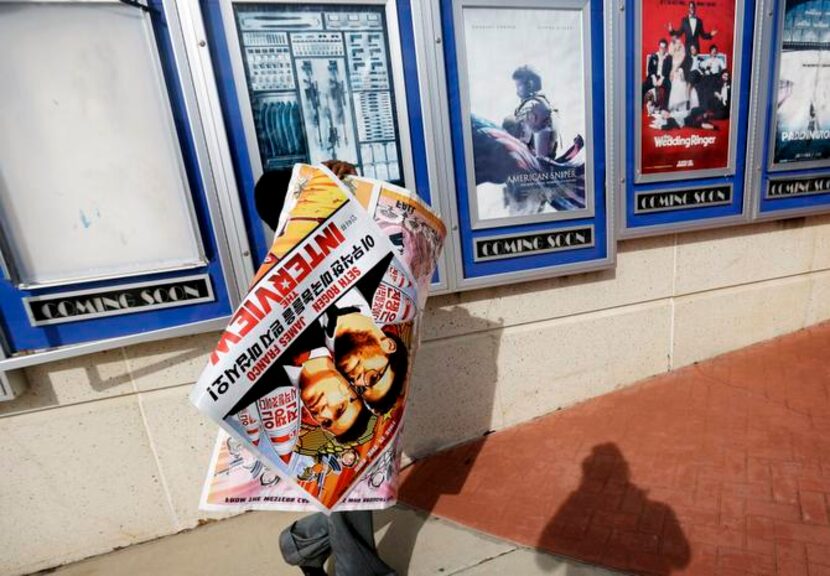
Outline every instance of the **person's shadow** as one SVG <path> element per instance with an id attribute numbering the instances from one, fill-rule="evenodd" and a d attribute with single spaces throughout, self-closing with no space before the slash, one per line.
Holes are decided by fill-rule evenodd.
<path id="1" fill-rule="evenodd" d="M 417 506 L 418 512 L 403 506 L 375 514 L 375 528 L 382 533 L 377 546 L 381 557 L 403 576 L 408 573 L 418 535 L 442 495 L 459 493 L 483 445 L 480 439 L 492 431 L 494 401 L 498 376 L 497 360 L 502 332 L 502 322 L 473 317 L 466 309 L 450 305 L 456 295 L 431 299 L 425 317 L 425 324 L 438 337 L 424 341 L 416 358 L 412 385 L 403 433 L 405 455 L 413 461 L 461 443 L 467 444 L 455 449 L 467 451 L 462 465 L 445 470 L 442 463 L 428 460 L 402 474 L 398 497 Z"/>
<path id="2" fill-rule="evenodd" d="M 630 482 L 629 466 L 617 445 L 613 443 L 596 444 L 582 463 L 582 477 L 579 487 L 571 493 L 539 536 L 538 547 L 556 554 L 607 567 L 640 573 L 667 575 L 688 565 L 691 558 L 690 546 L 672 509 L 665 503 L 649 500 L 647 491 Z M 549 568 L 541 555 L 538 562 L 541 568 Z"/>

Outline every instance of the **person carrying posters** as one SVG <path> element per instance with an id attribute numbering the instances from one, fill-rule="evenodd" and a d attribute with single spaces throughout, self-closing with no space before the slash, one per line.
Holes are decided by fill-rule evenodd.
<path id="1" fill-rule="evenodd" d="M 445 234 L 444 226 L 406 190 L 354 176 L 341 183 L 340 177 L 355 173 L 352 165 L 331 161 L 329 168 L 297 165 L 289 173 L 266 173 L 256 185 L 256 206 L 266 223 L 276 230 L 274 242 L 245 299 L 232 318 L 191 397 L 196 405 L 223 425 L 202 495 L 203 509 L 252 508 L 278 510 L 322 510 L 295 523 L 280 535 L 280 548 L 287 562 L 301 568 L 305 574 L 324 574 L 323 563 L 333 554 L 338 574 L 395 574 L 375 552 L 371 510 L 394 504 L 400 455 L 400 434 L 420 313 Z M 417 253 L 431 261 L 415 267 L 412 255 Z"/>
<path id="2" fill-rule="evenodd" d="M 378 557 L 375 545 L 372 512 L 367 510 L 334 512 L 329 517 L 319 512 L 297 521 L 279 535 L 280 548 L 286 562 L 299 567 L 306 576 L 322 576 L 326 574 L 323 566 L 330 555 L 334 556 L 338 574 L 371 575 L 392 575 L 396 573 Z M 332 340 L 332 330 L 341 319 L 326 315 L 319 325 L 314 327 L 306 342 L 299 342 L 299 349 L 325 350 L 318 358 L 305 361 L 319 364 L 318 370 L 305 370 L 306 364 L 291 367 L 298 378 L 304 373 L 313 382 L 306 386 L 300 385 L 302 397 L 309 409 L 312 418 L 334 434 L 340 440 L 349 440 L 365 430 L 367 418 L 371 413 L 365 408 L 358 395 L 334 364 L 333 356 L 326 344 L 326 340 Z M 283 211 L 283 206 L 292 174 L 291 170 L 267 172 L 258 182 L 255 188 L 255 200 L 260 217 L 273 229 L 279 229 L 278 217 Z M 339 179 L 356 173 L 354 167 L 349 163 L 330 161 L 325 163 Z M 356 288 L 348 293 L 361 300 L 361 305 L 369 306 Z M 325 382 L 333 383 L 327 388 L 322 387 Z M 320 377 L 326 373 L 330 378 Z"/>

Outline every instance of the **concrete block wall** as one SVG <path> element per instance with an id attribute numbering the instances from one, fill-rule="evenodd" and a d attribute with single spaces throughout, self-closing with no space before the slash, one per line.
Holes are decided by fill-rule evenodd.
<path id="1" fill-rule="evenodd" d="M 491 430 L 502 428 L 610 391 L 646 377 L 830 319 L 830 215 L 743 227 L 622 242 L 616 270 L 430 298 L 423 341 L 416 363 L 413 393 L 405 436 L 407 457 L 417 458 Z M 0 575 L 17 575 L 61 564 L 196 526 L 202 519 L 218 516 L 197 511 L 199 493 L 216 429 L 189 406 L 187 395 L 218 335 L 206 334 L 125 348 L 40 366 L 27 371 L 30 388 L 19 400 L 0 404 L 0 462 L 0 531 L 4 539 Z"/>

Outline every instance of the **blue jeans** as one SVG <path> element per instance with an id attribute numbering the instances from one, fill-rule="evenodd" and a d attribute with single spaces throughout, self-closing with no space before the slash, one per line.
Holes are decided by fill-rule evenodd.
<path id="1" fill-rule="evenodd" d="M 334 512 L 329 517 L 319 512 L 303 518 L 284 530 L 280 535 L 279 542 L 281 551 L 286 562 L 291 565 L 322 568 L 330 555 L 334 558 L 335 572 L 337 576 L 396 576 L 396 572 L 380 559 L 375 546 L 372 511 L 352 511 L 350 512 Z"/>

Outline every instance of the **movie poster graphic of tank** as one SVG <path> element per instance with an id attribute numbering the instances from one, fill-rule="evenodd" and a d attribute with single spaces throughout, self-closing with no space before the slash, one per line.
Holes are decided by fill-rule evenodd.
<path id="1" fill-rule="evenodd" d="M 779 164 L 830 160 L 830 2 L 823 0 L 786 0 L 779 61 L 779 72 L 777 85 L 776 128 L 773 155 L 773 162 Z"/>
<path id="2" fill-rule="evenodd" d="M 736 6 L 735 0 L 702 0 L 697 2 L 682 0 L 643 0 L 641 12 L 640 78 L 642 83 L 638 101 L 634 105 L 640 105 L 640 175 L 654 175 L 729 168 L 732 104 L 732 87 Z"/>
<path id="3" fill-rule="evenodd" d="M 583 17 L 581 11 L 561 9 L 513 9 L 482 7 L 464 7 L 462 11 L 474 173 L 474 195 L 471 190 L 471 210 L 481 226 L 488 226 L 488 220 L 520 219 L 554 219 L 557 213 L 586 209 L 586 141 L 587 135 L 584 59 Z"/>
<path id="4" fill-rule="evenodd" d="M 402 183 L 401 159 L 394 86 L 384 10 L 384 6 L 308 5 L 281 3 L 234 4 L 240 48 L 262 166 L 265 171 L 291 167 L 296 163 L 318 163 L 331 158 L 355 164 L 364 176 Z"/>

